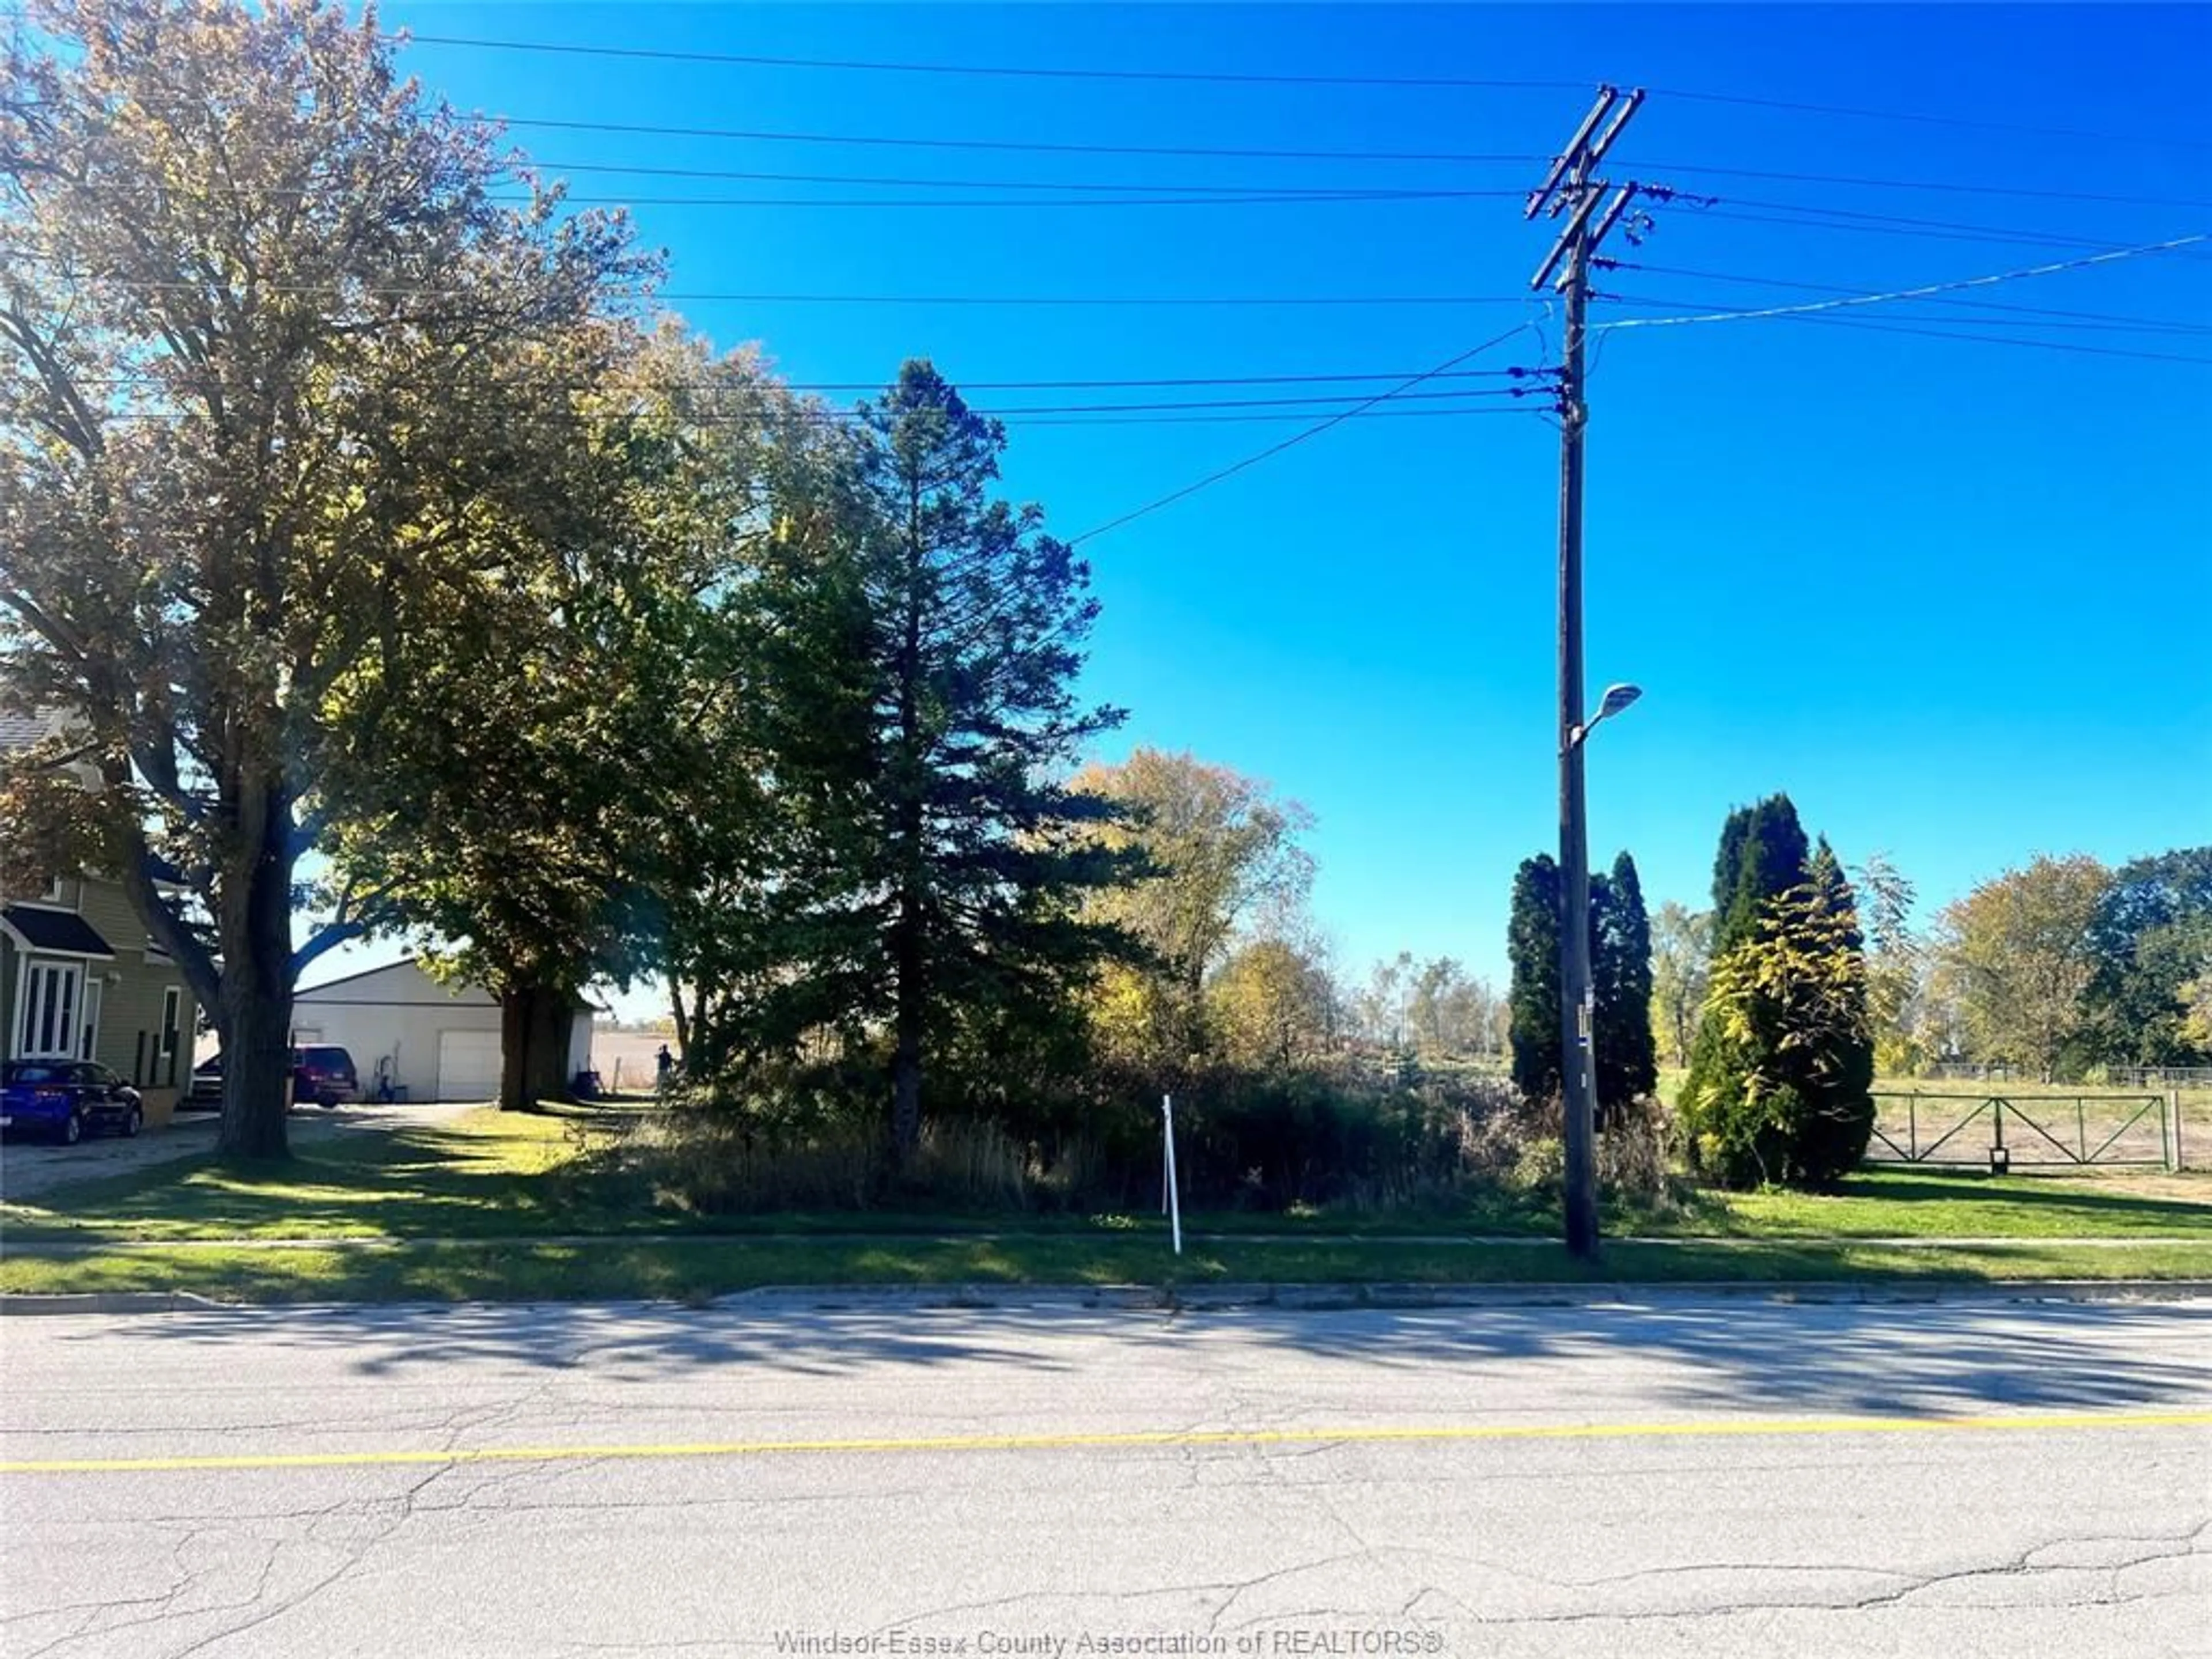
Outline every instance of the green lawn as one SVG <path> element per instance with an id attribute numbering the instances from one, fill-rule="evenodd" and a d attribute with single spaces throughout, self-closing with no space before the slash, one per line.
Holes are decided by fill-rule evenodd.
<path id="1" fill-rule="evenodd" d="M 2191 1279 L 2212 1277 L 2212 1244 L 2100 1249 L 2033 1243 L 2002 1249 L 1924 1250 L 1809 1244 L 1612 1245 L 1596 1268 L 1577 1263 L 1552 1244 L 1523 1249 L 1332 1241 L 1195 1244 L 1178 1262 L 1158 1239 L 1068 1236 L 979 1240 L 791 1241 L 611 1240 L 578 1246 L 507 1242 L 353 1249 L 150 1249 L 55 1260 L 15 1256 L 0 1262 L 0 1291 L 21 1293 L 106 1291 L 187 1291 L 237 1302 L 528 1300 L 650 1297 L 691 1300 L 763 1285 L 1100 1285 L 1568 1284 L 1579 1281 L 1954 1283 L 2056 1279 Z"/>
<path id="2" fill-rule="evenodd" d="M 1 1205 L 0 1291 L 181 1290 L 243 1300 L 700 1297 L 768 1284 L 1441 1283 L 1772 1279 L 2212 1277 L 2212 1175 L 2056 1178 L 1882 1170 L 1853 1178 L 1838 1195 L 1700 1193 L 1665 1212 L 1612 1206 L 1607 1233 L 1680 1240 L 1668 1244 L 1614 1243 L 1595 1271 L 1547 1244 L 1486 1246 L 1455 1242 L 1474 1235 L 1547 1239 L 1557 1229 L 1550 1202 L 1510 1194 L 1427 1213 L 1192 1214 L 1188 1254 L 1175 1261 L 1160 1218 L 890 1211 L 705 1218 L 647 1206 L 578 1154 L 615 1121 L 601 1114 L 507 1115 L 490 1110 L 319 1142 L 287 1164 L 259 1171 L 179 1162 L 56 1189 L 33 1204 Z M 227 1248 L 180 1243 L 307 1236 L 382 1240 L 372 1248 Z M 1881 1247 L 1884 1238 L 2002 1238 L 2003 1247 Z M 2182 1240 L 2120 1246 L 2069 1244 L 2083 1237 Z M 115 1245 L 43 1258 L 40 1244 Z M 547 1235 L 592 1235 L 586 1243 L 550 1243 Z"/>

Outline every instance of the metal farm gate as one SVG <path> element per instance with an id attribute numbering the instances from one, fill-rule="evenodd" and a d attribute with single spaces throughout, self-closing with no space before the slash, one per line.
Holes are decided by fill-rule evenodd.
<path id="1" fill-rule="evenodd" d="M 1876 1125 L 1866 1163 L 1987 1166 L 1994 1174 L 2021 1168 L 2159 1166 L 2170 1170 L 2181 1167 L 2180 1118 L 2177 1095 L 2154 1093 L 2055 1095 L 1946 1094 L 1876 1092 Z"/>

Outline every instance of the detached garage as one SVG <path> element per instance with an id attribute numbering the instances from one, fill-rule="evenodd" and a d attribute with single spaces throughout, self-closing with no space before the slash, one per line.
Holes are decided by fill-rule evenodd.
<path id="1" fill-rule="evenodd" d="M 356 1063 L 363 1099 L 394 1098 L 412 1101 L 489 1101 L 497 1097 L 501 1066 L 501 1009 L 495 999 L 478 987 L 441 985 L 411 957 L 297 992 L 294 1001 L 294 1043 L 329 1043 L 346 1048 Z M 571 1042 L 568 1076 L 589 1066 L 592 1040 L 592 1012 L 587 1007 L 578 1013 Z"/>

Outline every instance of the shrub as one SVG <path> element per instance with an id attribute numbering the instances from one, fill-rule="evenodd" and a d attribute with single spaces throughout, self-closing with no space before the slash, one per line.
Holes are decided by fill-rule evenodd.
<path id="1" fill-rule="evenodd" d="M 1221 1068 L 1199 1074 L 1177 1092 L 1178 1161 L 1188 1202 L 1279 1211 L 1297 1204 L 1380 1208 L 1437 1206 L 1504 1179 L 1526 1133 L 1520 1097 L 1504 1079 L 1482 1074 L 1418 1072 L 1405 1085 L 1385 1081 L 1342 1064 L 1259 1073 Z"/>
<path id="2" fill-rule="evenodd" d="M 1680 1196 L 1675 1170 L 1678 1140 L 1677 1127 L 1671 1115 L 1655 1097 L 1643 1096 L 1620 1108 L 1611 1124 L 1599 1133 L 1597 1149 L 1597 1175 L 1602 1191 L 1649 1208 L 1674 1208 Z"/>
<path id="3" fill-rule="evenodd" d="M 1866 993 L 1865 963 L 1848 885 L 1823 844 L 1804 883 L 1767 904 L 1749 937 L 1715 961 L 1697 1059 L 1684 1088 L 1681 1109 L 1693 1160 L 1700 1169 L 1729 1185 L 1778 1184 L 1819 1189 L 1831 1187 L 1863 1158 L 1874 1126 L 1873 1049 Z"/>
<path id="4" fill-rule="evenodd" d="M 1086 1179 L 1092 1160 L 1078 1146 L 1054 1163 L 997 1125 L 969 1119 L 927 1124 L 908 1169 L 895 1175 L 882 1123 L 870 1120 L 836 1122 L 805 1131 L 779 1129 L 745 1114 L 679 1109 L 644 1119 L 622 1149 L 627 1174 L 645 1186 L 653 1203 L 710 1214 L 742 1214 L 787 1210 L 860 1211 L 907 1202 L 963 1210 L 1014 1211 L 1060 1208 L 1079 1191 L 1070 1174 Z"/>

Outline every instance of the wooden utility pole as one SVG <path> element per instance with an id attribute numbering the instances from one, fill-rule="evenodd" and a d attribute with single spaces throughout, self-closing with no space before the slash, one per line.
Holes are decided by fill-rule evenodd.
<path id="1" fill-rule="evenodd" d="M 1589 727 L 1584 711 L 1583 615 L 1583 435 L 1588 416 L 1583 380 L 1588 278 L 1591 257 L 1637 192 L 1634 184 L 1623 184 L 1600 216 L 1596 209 L 1609 186 L 1595 175 L 1598 164 L 1641 105 L 1644 94 L 1606 88 L 1528 204 L 1525 217 L 1566 216 L 1559 237 L 1530 283 L 1538 291 L 1553 285 L 1564 295 L 1566 325 L 1558 398 L 1562 428 L 1559 603 L 1559 697 L 1561 1075 L 1565 1111 L 1565 1235 L 1571 1253 L 1582 1259 L 1595 1258 L 1600 1246 L 1596 1181 L 1588 856 L 1583 744 Z"/>

